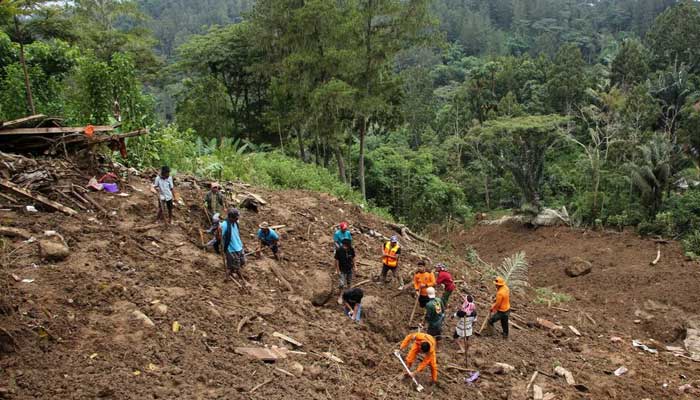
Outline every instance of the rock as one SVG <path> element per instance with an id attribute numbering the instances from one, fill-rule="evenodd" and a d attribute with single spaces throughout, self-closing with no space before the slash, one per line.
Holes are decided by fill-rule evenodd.
<path id="1" fill-rule="evenodd" d="M 541 318 L 537 318 L 537 325 L 541 328 L 553 331 L 563 331 L 563 326 L 555 324 L 552 322 Z"/>
<path id="2" fill-rule="evenodd" d="M 314 270 L 309 276 L 309 280 L 308 282 L 311 296 L 309 299 L 314 306 L 322 306 L 329 300 L 332 294 L 333 287 L 330 275 L 326 271 Z"/>
<path id="3" fill-rule="evenodd" d="M 271 316 L 275 314 L 276 310 L 274 306 L 266 305 L 268 306 L 261 306 L 257 308 L 256 309 L 256 313 L 261 316 L 265 317 L 267 316 Z"/>
<path id="4" fill-rule="evenodd" d="M 686 321 L 686 337 L 683 342 L 685 347 L 689 354 L 691 358 L 695 361 L 700 361 L 700 317 L 695 316 Z"/>
<path id="5" fill-rule="evenodd" d="M 155 328 L 155 325 L 153 321 L 147 316 L 142 312 L 139 310 L 135 310 L 131 313 L 135 318 L 141 321 L 145 327 L 151 328 Z"/>
<path id="6" fill-rule="evenodd" d="M 585 275 L 592 271 L 592 264 L 589 262 L 578 257 L 576 257 L 571 260 L 571 264 L 566 267 L 565 272 L 569 277 L 577 277 Z"/>
<path id="7" fill-rule="evenodd" d="M 157 303 L 159 304 L 156 304 L 152 307 L 154 311 L 161 315 L 166 315 L 168 311 L 168 309 L 167 305 L 161 303 Z"/>
<path id="8" fill-rule="evenodd" d="M 567 384 L 572 386 L 576 384 L 575 380 L 572 373 L 566 369 L 560 366 L 557 366 L 554 370 L 554 371 L 556 375 L 564 377 L 567 383 Z"/>
<path id="9" fill-rule="evenodd" d="M 634 311 L 634 314 L 635 316 L 643 320 L 650 320 L 654 319 L 654 315 L 642 310 L 638 309 Z"/>
<path id="10" fill-rule="evenodd" d="M 537 385 L 533 385 L 533 400 L 543 400 L 544 396 L 543 391 L 541 387 Z"/>
<path id="11" fill-rule="evenodd" d="M 315 378 L 319 377 L 322 373 L 322 369 L 318 366 L 317 365 L 313 365 L 307 369 L 308 374 L 311 378 Z"/>
<path id="12" fill-rule="evenodd" d="M 303 365 L 298 362 L 293 362 L 291 365 L 291 371 L 294 375 L 299 376 L 303 375 L 304 369 Z"/>
<path id="13" fill-rule="evenodd" d="M 70 249 L 64 244 L 56 241 L 43 239 L 39 241 L 40 253 L 42 258 L 49 261 L 61 261 L 66 259 L 70 254 Z"/>
<path id="14" fill-rule="evenodd" d="M 503 363 L 499 363 L 497 362 L 492 365 L 492 367 L 488 370 L 493 374 L 505 375 L 511 372 L 515 371 L 515 367 L 511 365 Z"/>

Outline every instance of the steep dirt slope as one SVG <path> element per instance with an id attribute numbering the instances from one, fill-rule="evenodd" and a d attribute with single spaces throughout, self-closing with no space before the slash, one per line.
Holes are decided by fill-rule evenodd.
<path id="1" fill-rule="evenodd" d="M 365 323 L 354 326 L 342 313 L 333 296 L 324 306 L 314 307 L 309 300 L 329 290 L 336 282 L 332 273 L 332 225 L 345 218 L 356 228 L 368 227 L 387 235 L 391 233 L 382 221 L 328 195 L 301 191 L 269 191 L 238 184 L 231 186 L 236 192 L 254 191 L 270 203 L 258 213 L 244 210 L 240 221 L 246 247 L 253 248 L 256 226 L 263 221 L 288 226 L 282 230 L 284 260 L 278 266 L 293 288 L 290 293 L 273 272 L 276 262 L 267 257 L 250 259 L 245 272 L 252 287 L 245 292 L 234 283 L 226 283 L 220 257 L 201 249 L 199 229 L 206 227 L 198 204 L 204 193 L 191 181 L 179 184 L 187 207 L 178 208 L 174 227 L 152 226 L 155 203 L 148 191 L 148 181 L 133 177 L 126 198 L 102 193 L 95 196 L 111 215 L 82 214 L 72 219 L 56 213 L 21 214 L 14 212 L 0 212 L 0 225 L 26 229 L 39 238 L 46 229 L 61 233 L 72 250 L 68 259 L 58 262 L 43 261 L 35 246 L 16 239 L 3 239 L 0 323 L 0 394 L 12 399 L 55 398 L 78 399 L 110 398 L 119 399 L 233 399 L 426 398 L 400 377 L 401 369 L 391 352 L 408 330 L 408 320 L 414 301 L 410 293 L 370 282 L 362 286 L 368 297 Z M 541 376 L 534 382 L 561 399 L 596 398 L 672 398 L 678 385 L 698 378 L 697 364 L 665 353 L 654 355 L 632 351 L 632 337 L 648 342 L 643 330 L 650 322 L 634 325 L 634 310 L 615 305 L 615 297 L 604 303 L 615 286 L 643 306 L 644 296 L 635 296 L 630 284 L 642 278 L 627 277 L 618 287 L 606 281 L 598 259 L 593 259 L 594 273 L 569 281 L 557 275 L 567 259 L 547 258 L 531 248 L 532 241 L 542 246 L 559 237 L 563 248 L 590 240 L 565 230 L 527 232 L 518 229 L 480 228 L 453 239 L 461 250 L 466 242 L 475 245 L 485 259 L 493 261 L 523 247 L 530 256 L 534 286 L 552 285 L 577 297 L 567 314 L 533 302 L 533 293 L 514 298 L 514 310 L 525 322 L 541 317 L 579 328 L 583 336 L 554 336 L 539 328 L 512 329 L 512 340 L 505 342 L 498 338 L 474 338 L 469 367 L 483 373 L 476 386 L 465 385 L 466 371 L 446 368 L 451 364 L 465 366 L 453 343 L 446 341 L 439 347 L 441 386 L 426 389 L 437 398 L 524 399 L 529 378 L 536 369 L 551 375 L 555 364 L 568 368 L 591 392 L 585 394 L 567 386 L 563 379 Z M 455 255 L 413 242 L 405 242 L 404 267 L 408 271 L 420 255 L 448 262 L 457 277 L 463 279 L 482 305 L 489 302 L 493 290 L 489 278 Z M 302 354 L 292 354 L 272 365 L 236 354 L 235 347 L 286 346 L 271 334 L 278 331 L 303 343 Z M 360 262 L 356 282 L 365 281 L 378 272 L 381 240 L 353 231 Z M 646 253 L 625 252 L 640 264 L 652 258 L 648 243 L 628 242 L 627 236 L 615 236 L 592 243 L 594 254 L 605 241 L 615 254 L 630 243 Z M 696 268 L 666 253 L 657 269 Z M 681 292 L 657 293 L 660 303 L 682 306 Z M 516 369 L 505 376 L 489 373 L 493 362 L 511 363 Z M 608 373 L 623 364 L 631 371 L 621 378 Z M 135 317 L 134 310 L 147 315 L 154 324 L 150 327 Z M 697 287 L 697 274 L 687 274 L 686 285 Z M 586 309 L 596 320 L 595 326 L 578 312 Z M 343 360 L 343 364 L 327 359 L 324 351 Z M 444 333 L 451 335 L 454 322 L 449 319 Z M 34 279 L 32 283 L 17 282 L 12 276 Z M 623 337 L 623 343 L 610 343 L 612 335 Z M 678 312 L 689 312 L 694 307 L 690 303 Z M 177 333 L 172 330 L 175 320 L 182 327 Z"/>

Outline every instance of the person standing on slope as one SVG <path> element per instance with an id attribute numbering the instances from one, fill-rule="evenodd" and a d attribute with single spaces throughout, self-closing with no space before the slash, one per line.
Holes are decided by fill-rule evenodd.
<path id="1" fill-rule="evenodd" d="M 349 230 L 349 226 L 348 222 L 344 221 L 339 224 L 339 228 L 334 234 L 333 239 L 336 250 L 337 249 L 341 248 L 343 240 L 348 240 L 352 243 L 352 236 Z"/>
<path id="2" fill-rule="evenodd" d="M 476 320 L 477 315 L 476 306 L 472 295 L 469 294 L 465 296 L 464 301 L 460 308 L 453 316 L 458 318 L 457 323 L 453 337 L 457 342 L 460 348 L 458 353 L 463 354 L 466 350 L 466 344 L 460 339 L 464 339 L 464 342 L 467 342 L 472 335 L 473 329 L 473 325 Z"/>
<path id="3" fill-rule="evenodd" d="M 171 224 L 172 222 L 175 193 L 173 178 L 170 175 L 170 166 L 163 166 L 159 175 L 155 179 L 153 185 L 154 190 L 156 191 L 159 197 L 159 208 L 157 216 L 157 220 L 165 219 L 165 208 L 167 208 L 168 214 L 167 224 Z"/>
<path id="4" fill-rule="evenodd" d="M 394 278 L 400 280 L 398 273 L 398 265 L 401 249 L 398 243 L 398 239 L 396 235 L 391 237 L 389 242 L 386 242 L 383 248 L 381 279 L 382 283 L 386 284 L 387 282 L 386 278 L 389 271 L 391 271 Z"/>
<path id="5" fill-rule="evenodd" d="M 451 295 L 456 287 L 452 275 L 448 271 L 446 265 L 442 263 L 438 263 L 435 268 L 438 273 L 436 282 L 438 286 L 441 285 L 445 288 L 442 297 L 443 306 L 447 307 L 448 302 Z"/>
<path id="6" fill-rule="evenodd" d="M 502 334 L 504 339 L 508 339 L 509 333 L 510 296 L 510 291 L 504 279 L 499 276 L 493 281 L 497 289 L 496 299 L 490 310 L 492 314 L 488 322 L 492 330 L 495 322 L 500 321 L 502 329 Z"/>
<path id="7" fill-rule="evenodd" d="M 227 220 L 222 222 L 220 225 L 219 235 L 223 244 L 227 271 L 227 280 L 233 277 L 234 273 L 242 277 L 241 269 L 246 263 L 243 243 L 240 237 L 239 226 L 239 222 L 240 211 L 234 208 L 229 210 L 227 216 Z"/>
<path id="8" fill-rule="evenodd" d="M 205 196 L 204 201 L 205 206 L 209 214 L 212 215 L 221 211 L 225 209 L 224 201 L 224 197 L 221 191 L 220 185 L 216 182 L 211 182 L 210 189 Z"/>
<path id="9" fill-rule="evenodd" d="M 427 288 L 435 286 L 436 282 L 434 274 L 426 269 L 425 261 L 420 260 L 413 280 L 414 288 L 418 297 L 419 304 L 423 309 L 430 300 L 427 293 Z"/>
<path id="10" fill-rule="evenodd" d="M 445 311 L 444 305 L 441 299 L 436 297 L 436 291 L 434 287 L 428 287 L 426 290 L 428 298 L 430 299 L 426 305 L 426 311 L 425 320 L 427 327 L 427 333 L 439 340 L 442 333 L 442 326 L 444 321 Z"/>
<path id="11" fill-rule="evenodd" d="M 355 252 L 351 245 L 351 241 L 348 239 L 343 239 L 342 246 L 335 251 L 335 263 L 336 271 L 339 276 L 339 282 L 340 294 L 338 298 L 338 304 L 342 304 L 342 293 L 345 288 L 350 288 L 352 283 L 353 271 L 355 267 Z"/>
<path id="12" fill-rule="evenodd" d="M 412 333 L 406 336 L 399 346 L 401 350 L 405 349 L 412 341 L 413 344 L 407 355 L 406 360 L 407 367 L 410 369 L 420 352 L 424 354 L 423 359 L 414 372 L 408 374 L 414 378 L 414 374 L 420 372 L 430 365 L 431 371 L 432 382 L 437 384 L 438 378 L 438 372 L 436 354 L 436 339 L 428 334 L 419 332 L 417 333 Z"/>

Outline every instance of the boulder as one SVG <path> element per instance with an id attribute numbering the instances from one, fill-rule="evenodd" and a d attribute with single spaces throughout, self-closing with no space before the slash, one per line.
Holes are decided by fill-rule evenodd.
<path id="1" fill-rule="evenodd" d="M 700 317 L 696 316 L 686 321 L 686 337 L 684 340 L 684 345 L 690 356 L 694 361 L 700 361 Z"/>
<path id="2" fill-rule="evenodd" d="M 576 257 L 576 258 L 572 259 L 571 264 L 567 266 L 565 270 L 566 274 L 570 277 L 577 277 L 585 275 L 592 271 L 592 264 L 589 262 L 580 258 Z"/>
<path id="3" fill-rule="evenodd" d="M 48 261 L 61 261 L 66 259 L 70 254 L 70 250 L 67 245 L 56 241 L 44 239 L 39 241 L 39 245 L 40 253 L 42 258 Z"/>
<path id="4" fill-rule="evenodd" d="M 136 319 L 141 321 L 145 327 L 151 328 L 155 328 L 155 325 L 153 321 L 147 316 L 144 313 L 139 310 L 135 310 L 131 312 L 133 313 L 132 314 Z"/>

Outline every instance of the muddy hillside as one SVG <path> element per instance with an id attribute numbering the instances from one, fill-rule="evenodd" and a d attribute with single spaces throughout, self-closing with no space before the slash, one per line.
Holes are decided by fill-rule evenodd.
<path id="1" fill-rule="evenodd" d="M 402 379 L 402 367 L 392 352 L 423 316 L 408 321 L 414 304 L 413 289 L 376 283 L 384 238 L 396 233 L 398 227 L 328 195 L 302 191 L 272 191 L 239 183 L 223 184 L 230 205 L 241 205 L 241 234 L 247 250 L 255 248 L 257 226 L 264 221 L 280 228 L 282 260 L 276 261 L 269 253 L 249 258 L 244 271 L 246 281 L 225 282 L 221 256 L 202 246 L 209 238 L 202 203 L 207 182 L 176 175 L 176 189 L 181 198 L 170 226 L 153 222 L 158 202 L 150 190 L 152 174 L 124 169 L 118 193 L 84 191 L 90 177 L 70 163 L 5 155 L 0 170 L 1 177 L 34 197 L 39 194 L 74 211 L 61 210 L 4 187 L 0 199 L 0 289 L 0 399 L 424 399 L 543 399 L 623 399 L 698 398 L 700 377 L 697 348 L 700 267 L 684 260 L 677 244 L 642 240 L 629 233 L 582 232 L 565 228 L 528 229 L 517 226 L 486 226 L 463 232 L 432 235 L 433 243 L 408 235 L 401 237 L 403 281 L 408 282 L 419 258 L 446 263 L 460 285 L 475 295 L 479 309 L 478 331 L 494 293 L 492 267 L 517 251 L 525 251 L 528 262 L 530 287 L 514 295 L 511 337 L 507 342 L 497 336 L 473 336 L 467 361 L 450 338 L 456 321 L 448 318 L 438 350 L 439 384 L 431 387 L 427 372 L 417 376 L 426 389 L 418 394 L 411 381 Z M 355 283 L 365 291 L 363 321 L 357 325 L 344 315 L 336 299 L 332 236 L 338 221 L 349 220 L 358 258 Z M 472 384 L 465 381 L 478 371 L 480 376 Z M 652 267 L 659 246 L 661 259 Z M 453 313 L 459 296 L 448 306 Z M 648 347 L 632 347 L 635 340 Z"/>

